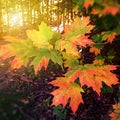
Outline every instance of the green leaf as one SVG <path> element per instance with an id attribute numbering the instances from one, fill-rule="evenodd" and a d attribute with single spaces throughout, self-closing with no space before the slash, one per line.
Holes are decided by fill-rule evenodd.
<path id="1" fill-rule="evenodd" d="M 62 53 L 64 60 L 65 58 L 64 66 L 67 67 L 71 67 L 75 66 L 79 64 L 78 57 L 76 57 L 72 55 L 70 55 L 65 52 Z"/>
<path id="2" fill-rule="evenodd" d="M 30 65 L 37 66 L 43 57 L 44 56 L 38 56 L 36 57 L 32 60 L 32 61 Z"/>
<path id="3" fill-rule="evenodd" d="M 95 35 L 93 35 L 92 38 L 94 42 L 101 43 L 102 41 L 102 35 L 100 34 L 101 35 L 97 34 Z"/>
<path id="4" fill-rule="evenodd" d="M 56 41 L 60 39 L 61 35 L 59 32 L 54 32 L 53 37 L 52 35 L 52 39 L 50 39 L 50 44 L 55 45 Z"/>
<path id="5" fill-rule="evenodd" d="M 40 35 L 42 39 L 47 41 L 51 39 L 53 35 L 54 32 L 51 30 L 50 26 L 47 26 L 47 24 L 43 22 L 42 21 L 40 26 L 39 24 L 39 33 Z M 42 35 L 43 36 L 41 36 L 41 35 Z"/>
<path id="6" fill-rule="evenodd" d="M 59 52 L 55 50 L 51 50 L 50 53 L 50 59 L 55 63 L 57 63 L 62 66 L 63 62 L 62 57 L 60 53 L 57 53 Z"/>
<path id="7" fill-rule="evenodd" d="M 100 4 L 101 4 L 102 0 L 94 0 L 95 3 Z"/>
<path id="8" fill-rule="evenodd" d="M 54 47 L 50 44 L 49 40 L 50 42 L 50 38 L 51 40 L 54 32 L 49 28 L 51 27 L 47 26 L 43 21 L 39 26 L 39 31 L 35 30 L 28 30 L 26 31 L 28 38 L 32 41 L 34 46 L 38 48 L 46 48 L 50 49 Z"/>
<path id="9" fill-rule="evenodd" d="M 37 49 L 39 50 L 30 51 L 29 56 L 30 56 L 34 57 L 33 62 L 32 60 L 31 65 L 38 65 L 42 58 L 45 58 L 43 57 L 51 59 L 54 63 L 57 63 L 62 66 L 63 61 L 62 60 L 62 56 L 58 53 L 59 52 L 55 50 L 41 49 Z"/>

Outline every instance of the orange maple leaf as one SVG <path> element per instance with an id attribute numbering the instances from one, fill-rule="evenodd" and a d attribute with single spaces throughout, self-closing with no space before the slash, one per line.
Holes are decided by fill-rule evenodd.
<path id="1" fill-rule="evenodd" d="M 111 87 L 112 84 L 118 84 L 118 79 L 115 74 L 111 73 L 111 70 L 115 70 L 116 68 L 116 66 L 112 65 L 100 66 L 96 66 L 91 64 L 91 65 L 89 64 L 84 65 L 86 66 L 81 66 L 74 69 L 72 71 L 67 73 L 66 75 L 68 78 L 68 76 L 70 77 L 70 81 L 73 82 L 78 78 L 79 78 L 80 82 L 80 83 L 82 86 L 87 85 L 88 87 L 92 87 L 98 94 L 100 94 L 100 90 L 102 87 L 102 82 L 104 82 L 109 86 Z"/>
<path id="2" fill-rule="evenodd" d="M 112 43 L 115 38 L 117 34 L 118 33 L 111 31 L 107 31 L 109 32 L 105 32 L 101 33 L 103 34 L 102 38 L 103 40 L 107 40 L 108 42 Z"/>
<path id="3" fill-rule="evenodd" d="M 112 43 L 112 42 L 115 38 L 116 34 L 117 33 L 113 32 L 109 35 L 108 36 L 108 40 L 107 41 L 111 43 Z"/>
<path id="4" fill-rule="evenodd" d="M 103 10 L 101 14 L 106 15 L 106 14 L 110 14 L 114 16 L 115 15 L 120 12 L 120 7 L 114 6 L 106 6 Z"/>
<path id="5" fill-rule="evenodd" d="M 88 7 L 93 5 L 94 1 L 95 0 L 85 0 L 84 5 L 82 5 L 86 8 L 84 9 L 88 9 Z"/>
<path id="6" fill-rule="evenodd" d="M 11 68 L 11 70 L 20 68 L 23 64 L 23 61 L 18 59 L 18 58 L 15 57 L 11 62 L 10 70 Z"/>
<path id="7" fill-rule="evenodd" d="M 90 38 L 89 40 L 88 36 L 78 36 L 80 35 L 73 37 L 72 36 L 71 41 L 73 45 L 73 46 L 77 46 L 86 47 L 86 45 L 89 45 L 94 43 Z"/>
<path id="8" fill-rule="evenodd" d="M 49 58 L 43 57 L 42 59 L 36 67 L 35 65 L 34 71 L 35 69 L 35 74 L 37 74 L 38 70 L 39 72 L 44 65 L 45 70 L 46 69 L 47 69 L 49 61 Z"/>
<path id="9" fill-rule="evenodd" d="M 54 96 L 52 105 L 56 105 L 56 106 L 60 104 L 62 104 L 65 108 L 65 106 L 68 102 L 69 97 L 70 99 L 70 106 L 74 114 L 78 108 L 79 104 L 82 103 L 83 103 L 82 97 L 80 93 L 80 92 L 84 92 L 83 90 L 78 84 L 69 82 L 69 78 L 65 77 L 62 77 L 58 78 L 55 80 L 49 83 L 55 86 L 58 86 L 59 88 L 51 93 L 53 96 Z"/>
<path id="10" fill-rule="evenodd" d="M 4 60 L 11 57 L 15 55 L 12 49 L 9 45 L 3 45 L 1 46 L 0 47 L 0 55 L 2 58 Z"/>
<path id="11" fill-rule="evenodd" d="M 96 57 L 99 53 L 100 55 L 100 49 L 99 49 L 95 47 L 91 47 L 90 50 L 91 53 L 95 53 Z"/>

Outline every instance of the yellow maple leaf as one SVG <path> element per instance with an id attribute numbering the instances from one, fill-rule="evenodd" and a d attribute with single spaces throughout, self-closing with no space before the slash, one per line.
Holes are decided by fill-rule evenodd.
<path id="1" fill-rule="evenodd" d="M 104 63 L 104 59 L 97 59 L 93 61 L 93 64 L 98 65 L 103 65 Z"/>

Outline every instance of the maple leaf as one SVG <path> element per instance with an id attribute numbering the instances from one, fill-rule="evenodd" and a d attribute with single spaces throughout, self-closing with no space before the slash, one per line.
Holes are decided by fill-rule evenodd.
<path id="1" fill-rule="evenodd" d="M 68 99 L 70 99 L 70 106 L 74 114 L 78 108 L 79 104 L 82 103 L 83 103 L 82 97 L 80 93 L 80 92 L 84 92 L 83 90 L 78 84 L 69 82 L 69 78 L 65 77 L 58 77 L 57 79 L 49 83 L 55 86 L 58 86 L 59 88 L 51 93 L 54 97 L 53 100 L 52 105 L 56 105 L 56 106 L 60 104 L 62 104 L 65 108 L 65 106 L 68 102 Z"/>
<path id="2" fill-rule="evenodd" d="M 75 48 L 77 46 L 86 47 L 86 45 L 89 45 L 94 43 L 92 40 L 87 37 L 89 36 L 74 36 L 76 37 L 72 37 L 70 41 L 71 41 L 72 44 Z"/>
<path id="3" fill-rule="evenodd" d="M 88 7 L 93 5 L 94 1 L 95 0 L 85 0 L 84 5 L 82 5 L 86 8 L 84 9 L 88 9 Z"/>
<path id="4" fill-rule="evenodd" d="M 120 10 L 120 6 L 112 6 L 114 5 L 110 6 L 106 6 L 105 4 L 104 8 L 105 7 L 101 13 L 101 14 L 106 15 L 106 14 L 110 14 L 114 16 L 118 13 L 119 13 Z"/>
<path id="5" fill-rule="evenodd" d="M 22 58 L 26 57 L 27 53 L 33 48 L 34 48 L 33 43 L 31 41 L 27 40 L 20 39 L 16 37 L 6 36 L 3 38 L 10 43 L 8 45 L 11 49 L 8 48 L 8 50 L 12 52 L 13 51 L 15 56 L 16 56 L 20 59 L 24 59 Z"/>
<path id="6" fill-rule="evenodd" d="M 41 70 L 42 66 L 43 67 L 46 69 L 47 69 L 49 61 L 49 58 L 43 57 L 37 66 L 33 66 L 36 68 L 34 68 L 35 72 L 36 75 L 37 73 L 37 72 Z"/>
<path id="7" fill-rule="evenodd" d="M 14 58 L 11 62 L 10 70 L 11 68 L 11 70 L 20 68 L 23 64 L 23 61 L 16 58 Z"/>
<path id="8" fill-rule="evenodd" d="M 1 53 L 0 53 L 3 59 L 4 60 L 13 56 L 16 57 L 12 60 L 11 65 L 11 69 L 20 68 L 20 66 L 25 65 L 23 66 L 27 66 L 27 65 L 29 62 L 29 60 L 31 56 L 29 58 L 29 53 L 34 47 L 31 41 L 27 40 L 20 39 L 16 37 L 6 36 L 4 38 L 7 43 L 7 44 L 1 46 L 0 49 L 1 49 Z"/>
<path id="9" fill-rule="evenodd" d="M 95 53 L 95 55 L 101 54 L 100 53 L 101 50 L 93 46 L 92 46 L 89 51 L 92 53 Z"/>
<path id="10" fill-rule="evenodd" d="M 94 14 L 96 14 L 100 17 L 104 15 L 110 14 L 114 16 L 119 13 L 120 13 L 120 6 L 117 1 L 109 0 L 109 3 L 108 0 L 105 0 L 99 3 L 101 5 L 97 6 L 99 5 L 95 6 L 94 5 L 91 13 Z"/>
<path id="11" fill-rule="evenodd" d="M 35 70 L 35 74 L 37 74 L 37 73 L 43 66 L 46 70 L 50 59 L 55 63 L 57 63 L 62 66 L 63 60 L 62 62 L 62 57 L 59 53 L 58 55 L 58 51 L 54 50 L 42 49 L 36 49 L 38 50 L 34 49 L 31 51 L 30 51 L 29 55 L 32 56 L 34 57 L 32 58 L 34 58 L 30 64 L 31 65 L 33 65 Z"/>
<path id="12" fill-rule="evenodd" d="M 48 59 L 49 58 L 55 63 L 59 64 L 61 67 L 63 64 L 63 58 L 60 53 L 56 50 L 50 50 L 50 55 L 48 55 Z"/>
<path id="13" fill-rule="evenodd" d="M 119 120 L 120 118 L 120 102 L 117 104 L 113 105 L 113 107 L 114 111 L 110 114 L 111 120 Z"/>
<path id="14" fill-rule="evenodd" d="M 79 57 L 79 53 L 77 47 L 76 47 L 73 45 L 72 44 L 70 41 L 64 40 L 60 40 L 56 42 L 56 47 L 55 48 L 60 51 L 61 51 L 61 52 L 65 50 L 68 55 L 70 56 L 70 55 L 74 56 Z"/>
<path id="15" fill-rule="evenodd" d="M 76 18 L 74 22 L 70 25 L 65 26 L 65 34 L 62 36 L 66 39 L 61 39 L 57 41 L 56 40 L 55 49 L 56 49 L 63 53 L 64 52 L 66 52 L 67 55 L 72 56 L 76 58 L 79 58 L 80 57 L 80 53 L 78 51 L 78 46 L 82 47 L 86 47 L 86 45 L 94 44 L 93 43 L 91 39 L 89 39 L 89 37 L 84 34 L 89 33 L 90 33 L 90 32 L 93 28 L 95 26 L 93 26 L 89 24 L 90 22 L 89 17 L 83 17 L 80 19 L 81 18 Z M 71 59 L 69 62 L 69 63 L 71 62 L 72 63 Z M 66 60 L 66 57 L 65 58 Z M 68 58 L 67 59 L 68 61 Z"/>
<path id="16" fill-rule="evenodd" d="M 68 53 L 64 52 L 62 52 L 63 58 L 65 59 L 64 62 L 64 66 L 66 67 L 70 67 L 68 68 L 75 66 L 79 64 L 78 57 L 73 55 L 69 55 Z"/>
<path id="17" fill-rule="evenodd" d="M 67 73 L 66 74 L 67 77 L 70 77 L 70 81 L 73 82 L 78 78 L 79 78 L 80 83 L 82 86 L 87 85 L 88 87 L 92 87 L 94 91 L 95 90 L 98 94 L 100 94 L 100 90 L 102 87 L 102 82 L 104 82 L 109 86 L 111 87 L 112 84 L 118 84 L 118 79 L 115 74 L 111 73 L 111 70 L 115 70 L 116 68 L 116 66 L 112 65 L 98 66 L 91 64 L 87 64 L 83 66 L 81 64 L 78 68 L 78 66 L 73 69 Z"/>
<path id="18" fill-rule="evenodd" d="M 79 35 L 80 37 L 80 35 L 83 36 L 87 33 L 90 33 L 91 31 L 94 27 L 93 25 L 90 25 L 90 17 L 81 17 L 81 19 L 77 17 L 73 23 L 69 26 L 66 26 L 69 28 L 67 29 L 65 25 L 65 34 L 64 35 L 66 40 L 70 40 L 71 38 Z"/>
<path id="19" fill-rule="evenodd" d="M 7 44 L 5 45 L 0 46 L 0 55 L 2 58 L 2 60 L 4 60 L 13 56 L 15 56 L 15 52 L 14 54 L 12 47 L 11 49 L 10 45 Z"/>
<path id="20" fill-rule="evenodd" d="M 93 64 L 98 65 L 103 65 L 104 63 L 104 59 L 97 59 L 93 61 Z"/>
<path id="21" fill-rule="evenodd" d="M 109 35 L 108 36 L 108 40 L 107 41 L 111 43 L 112 43 L 112 42 L 115 38 L 116 34 L 117 33 L 113 32 Z"/>
<path id="22" fill-rule="evenodd" d="M 103 40 L 107 40 L 108 42 L 112 43 L 115 38 L 117 33 L 112 31 L 106 31 L 108 32 L 103 32 L 102 35 L 103 35 L 102 38 Z"/>
<path id="23" fill-rule="evenodd" d="M 35 30 L 27 30 L 26 32 L 29 39 L 32 40 L 33 43 L 36 47 L 41 48 L 49 48 L 49 49 L 54 47 L 50 44 L 50 39 L 52 39 L 54 32 L 49 28 L 51 27 L 47 26 L 44 22 L 42 22 L 39 27 L 39 31 Z"/>

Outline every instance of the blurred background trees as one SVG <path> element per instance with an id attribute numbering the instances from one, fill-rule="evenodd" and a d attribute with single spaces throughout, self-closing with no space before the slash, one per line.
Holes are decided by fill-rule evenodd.
<path id="1" fill-rule="evenodd" d="M 16 34 L 16 30 L 17 31 L 17 35 L 19 31 L 24 31 L 27 29 L 36 28 L 41 22 L 42 21 L 46 22 L 49 25 L 54 26 L 58 26 L 62 23 L 63 25 L 63 21 L 65 24 L 65 21 L 69 23 L 73 16 L 72 10 L 73 8 L 72 0 L 67 0 L 69 1 L 63 0 L 26 0 L 1 0 L 0 3 L 0 31 L 1 35 L 4 34 Z"/>

